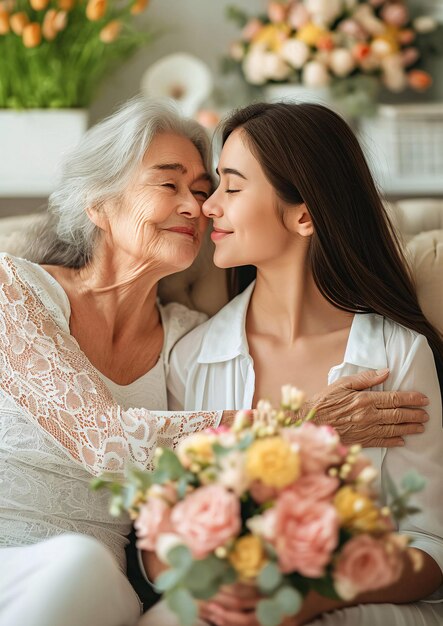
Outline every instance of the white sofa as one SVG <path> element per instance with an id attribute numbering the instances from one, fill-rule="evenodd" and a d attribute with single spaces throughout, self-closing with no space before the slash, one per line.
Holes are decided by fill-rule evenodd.
<path id="1" fill-rule="evenodd" d="M 406 247 L 407 253 L 415 278 L 420 302 L 425 313 L 431 322 L 443 333 L 443 200 L 423 199 L 412 199 L 389 204 L 388 207 L 393 220 L 399 231 Z M 177 301 L 212 315 L 227 302 L 227 292 L 224 272 L 214 267 L 212 263 L 212 244 L 208 238 L 199 257 L 192 267 L 185 271 L 162 280 L 160 287 L 160 297 L 164 302 Z M 40 218 L 34 214 L 0 219 L 0 250 L 15 254 L 20 248 L 23 230 Z"/>

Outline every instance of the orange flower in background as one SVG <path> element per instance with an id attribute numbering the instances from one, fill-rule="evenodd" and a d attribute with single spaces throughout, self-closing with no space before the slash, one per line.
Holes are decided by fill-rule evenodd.
<path id="1" fill-rule="evenodd" d="M 57 33 L 54 22 L 56 15 L 55 9 L 49 9 L 46 13 L 42 25 L 42 33 L 44 38 L 48 41 L 52 41 L 56 37 Z"/>
<path id="2" fill-rule="evenodd" d="M 107 8 L 107 4 L 106 0 L 89 0 L 86 9 L 86 14 L 87 18 L 91 21 L 97 21 L 104 17 Z"/>
<path id="3" fill-rule="evenodd" d="M 37 11 L 43 10 L 46 9 L 47 5 L 49 4 L 49 0 L 30 0 L 30 4 L 33 9 Z"/>
<path id="4" fill-rule="evenodd" d="M 146 8 L 148 6 L 149 0 L 136 0 L 134 4 L 132 5 L 131 10 L 131 14 L 136 15 L 142 13 Z"/>
<path id="5" fill-rule="evenodd" d="M 25 47 L 29 48 L 33 48 L 38 46 L 41 42 L 42 36 L 40 24 L 34 22 L 25 26 L 23 30 L 23 43 Z"/>
<path id="6" fill-rule="evenodd" d="M 431 75 L 427 72 L 420 70 L 411 70 L 407 75 L 408 84 L 412 88 L 417 91 L 424 91 L 428 89 L 432 85 L 433 81 Z"/>
<path id="7" fill-rule="evenodd" d="M 63 11 L 69 11 L 73 9 L 75 4 L 75 0 L 58 0 L 58 7 Z"/>
<path id="8" fill-rule="evenodd" d="M 122 28 L 122 23 L 118 20 L 113 20 L 107 24 L 100 32 L 99 39 L 104 43 L 110 43 L 116 40 L 120 33 Z"/>
<path id="9" fill-rule="evenodd" d="M 25 26 L 29 24 L 29 19 L 25 12 L 18 12 L 11 15 L 10 20 L 10 25 L 12 30 L 16 35 L 21 36 L 25 27 Z"/>
<path id="10" fill-rule="evenodd" d="M 10 30 L 9 18 L 9 14 L 6 11 L 0 10 L 0 35 L 2 35 L 7 34 Z"/>

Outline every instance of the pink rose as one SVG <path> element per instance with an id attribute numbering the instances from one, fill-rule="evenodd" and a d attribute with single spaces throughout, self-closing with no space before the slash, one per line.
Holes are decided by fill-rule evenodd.
<path id="1" fill-rule="evenodd" d="M 395 3 L 391 4 L 388 4 L 383 7 L 381 11 L 381 18 L 388 24 L 397 27 L 401 27 L 407 24 L 409 20 L 409 13 L 408 9 L 404 4 L 400 3 Z"/>
<path id="2" fill-rule="evenodd" d="M 195 559 L 203 559 L 218 547 L 223 545 L 238 534 L 241 528 L 240 509 L 239 502 L 236 496 L 219 485 L 213 484 L 198 489 L 193 492 L 175 506 L 171 515 L 171 520 L 175 531 L 190 549 Z"/>
<path id="3" fill-rule="evenodd" d="M 262 504 L 269 501 L 273 500 L 277 497 L 278 491 L 276 488 L 268 486 L 259 480 L 254 480 L 251 484 L 249 488 L 249 492 L 252 497 L 258 504 Z"/>
<path id="4" fill-rule="evenodd" d="M 255 18 L 247 22 L 245 26 L 242 31 L 242 39 L 246 41 L 250 41 L 259 33 L 263 26 L 263 22 Z"/>
<path id="5" fill-rule="evenodd" d="M 139 549 L 150 550 L 154 550 L 158 538 L 160 534 L 168 532 L 172 529 L 170 517 L 171 515 L 171 508 L 161 497 L 150 497 L 146 503 L 141 506 L 139 517 L 135 520 L 134 525 L 138 539 L 137 546 Z"/>
<path id="6" fill-rule="evenodd" d="M 338 559 L 334 573 L 334 582 L 337 593 L 345 600 L 350 600 L 360 593 L 379 589 L 390 585 L 398 579 L 402 570 L 402 561 L 400 557 L 400 551 L 391 541 L 388 550 L 386 543 L 370 536 L 362 534 L 355 537 L 347 542 Z"/>
<path id="7" fill-rule="evenodd" d="M 362 26 L 356 21 L 350 18 L 349 18 L 342 21 L 338 26 L 338 30 L 343 33 L 351 37 L 356 39 L 365 41 L 369 35 Z"/>
<path id="8" fill-rule="evenodd" d="M 296 494 L 299 499 L 302 500 L 319 501 L 330 502 L 338 489 L 340 485 L 338 478 L 328 476 L 324 474 L 308 474 L 300 477 L 288 490 Z"/>
<path id="9" fill-rule="evenodd" d="M 298 445 L 301 459 L 301 470 L 303 474 L 314 473 L 318 472 L 323 473 L 332 465 L 338 464 L 342 459 L 340 443 L 338 435 L 335 430 L 328 426 L 316 426 L 308 421 L 301 426 L 296 428 L 288 428 L 283 430 L 283 436 L 293 445 Z"/>
<path id="10" fill-rule="evenodd" d="M 310 16 L 308 11 L 303 4 L 296 4 L 290 9 L 288 17 L 288 22 L 294 30 L 298 30 L 307 24 L 310 20 Z"/>
<path id="11" fill-rule="evenodd" d="M 275 545 L 280 566 L 283 572 L 287 573 L 296 571 L 303 575 L 311 577 L 321 577 L 324 573 L 325 566 L 329 563 L 332 551 L 336 548 L 338 540 L 339 521 L 335 508 L 327 503 L 301 499 L 299 495 L 288 489 L 280 495 L 277 501 L 275 509 L 276 514 L 275 533 L 276 538 Z"/>

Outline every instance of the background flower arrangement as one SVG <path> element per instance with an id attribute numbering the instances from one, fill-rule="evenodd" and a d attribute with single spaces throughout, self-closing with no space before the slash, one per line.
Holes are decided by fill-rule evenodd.
<path id="1" fill-rule="evenodd" d="M 412 19 L 405 0 L 282 0 L 269 2 L 266 14 L 251 17 L 234 7 L 230 7 L 228 14 L 242 29 L 241 38 L 230 46 L 230 65 L 240 67 L 245 80 L 252 85 L 263 85 L 275 83 L 298 83 L 313 88 L 330 86 L 335 98 L 342 99 L 351 94 L 357 94 L 356 106 L 363 106 L 365 98 L 369 102 L 375 98 L 378 86 L 382 85 L 392 92 L 400 92 L 409 87 L 416 91 L 425 91 L 432 83 L 431 75 L 419 67 L 422 60 L 430 54 L 438 51 L 439 34 L 437 21 L 427 15 Z"/>
<path id="2" fill-rule="evenodd" d="M 105 477 L 94 482 L 95 488 L 108 487 L 113 493 L 111 510 L 116 516 L 126 509 L 135 521 L 139 548 L 153 551 L 169 567 L 154 582 L 184 626 L 193 626 L 197 616 L 196 599 L 205 600 L 214 596 L 222 585 L 236 583 L 257 585 L 262 596 L 257 606 L 257 617 L 262 626 L 278 626 L 285 615 L 293 615 L 300 610 L 304 597 L 311 589 L 325 596 L 349 600 L 361 592 L 389 586 L 400 576 L 408 538 L 394 533 L 394 521 L 417 510 L 407 505 L 408 495 L 423 488 L 423 481 L 412 473 L 404 479 L 402 494 L 392 484 L 390 509 L 379 505 L 372 484 L 377 472 L 356 446 L 349 448 L 342 445 L 333 428 L 292 420 L 303 400 L 303 393 L 287 385 L 282 390 L 282 405 L 276 410 L 262 400 L 255 411 L 238 411 L 232 428 L 223 427 L 195 434 L 182 441 L 176 451 L 157 449 L 155 470 L 151 473 L 132 469 L 125 483 L 108 482 Z"/>
<path id="3" fill-rule="evenodd" d="M 88 106 L 101 80 L 119 64 L 152 38 L 152 34 L 137 32 L 133 26 L 135 16 L 143 11 L 149 0 L 0 0 L 0 108 L 78 108 Z"/>

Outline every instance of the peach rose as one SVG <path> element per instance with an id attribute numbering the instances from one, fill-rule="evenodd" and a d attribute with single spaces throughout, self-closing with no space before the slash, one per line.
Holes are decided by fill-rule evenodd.
<path id="1" fill-rule="evenodd" d="M 409 13 L 408 9 L 405 4 L 399 2 L 395 2 L 397 3 L 388 4 L 383 7 L 381 11 L 381 16 L 384 21 L 388 24 L 392 26 L 398 27 L 402 27 L 406 25 L 409 20 Z"/>
<path id="2" fill-rule="evenodd" d="M 325 566 L 329 563 L 332 551 L 336 548 L 338 541 L 339 520 L 334 507 L 324 502 L 302 499 L 293 490 L 287 490 L 280 495 L 276 504 L 275 545 L 280 566 L 284 573 L 296 572 L 309 577 L 320 577 L 324 575 Z"/>
<path id="3" fill-rule="evenodd" d="M 340 484 L 338 478 L 328 476 L 324 474 L 308 474 L 300 477 L 288 490 L 296 494 L 299 499 L 304 500 L 319 501 L 330 502 L 338 489 Z"/>
<path id="4" fill-rule="evenodd" d="M 298 446 L 301 460 L 301 473 L 304 474 L 323 472 L 331 466 L 341 461 L 340 444 L 338 434 L 330 426 L 316 426 L 308 422 L 297 428 L 290 428 L 282 430 L 282 435 L 293 445 Z"/>
<path id="5" fill-rule="evenodd" d="M 146 503 L 141 506 L 139 517 L 135 520 L 134 525 L 138 539 L 137 546 L 139 549 L 154 550 L 157 541 L 160 534 L 169 532 L 173 529 L 170 521 L 171 513 L 171 507 L 162 498 L 156 497 L 150 497 Z"/>
<path id="6" fill-rule="evenodd" d="M 367 535 L 360 535 L 353 538 L 347 543 L 339 556 L 333 576 L 336 592 L 345 600 L 350 600 L 360 593 L 379 589 L 390 585 L 398 579 L 402 570 L 402 563 L 399 550 L 392 550 L 392 543 L 389 550 L 384 542 Z"/>
<path id="7" fill-rule="evenodd" d="M 195 559 L 203 559 L 218 547 L 222 546 L 237 535 L 241 528 L 240 509 L 238 500 L 236 496 L 218 484 L 212 484 L 198 489 L 189 495 L 175 506 L 171 515 L 171 520 L 175 531 L 190 549 Z"/>
<path id="8" fill-rule="evenodd" d="M 255 480 L 250 484 L 249 491 L 251 496 L 258 504 L 262 504 L 266 502 L 274 500 L 278 494 L 278 489 L 264 484 L 261 480 Z"/>

